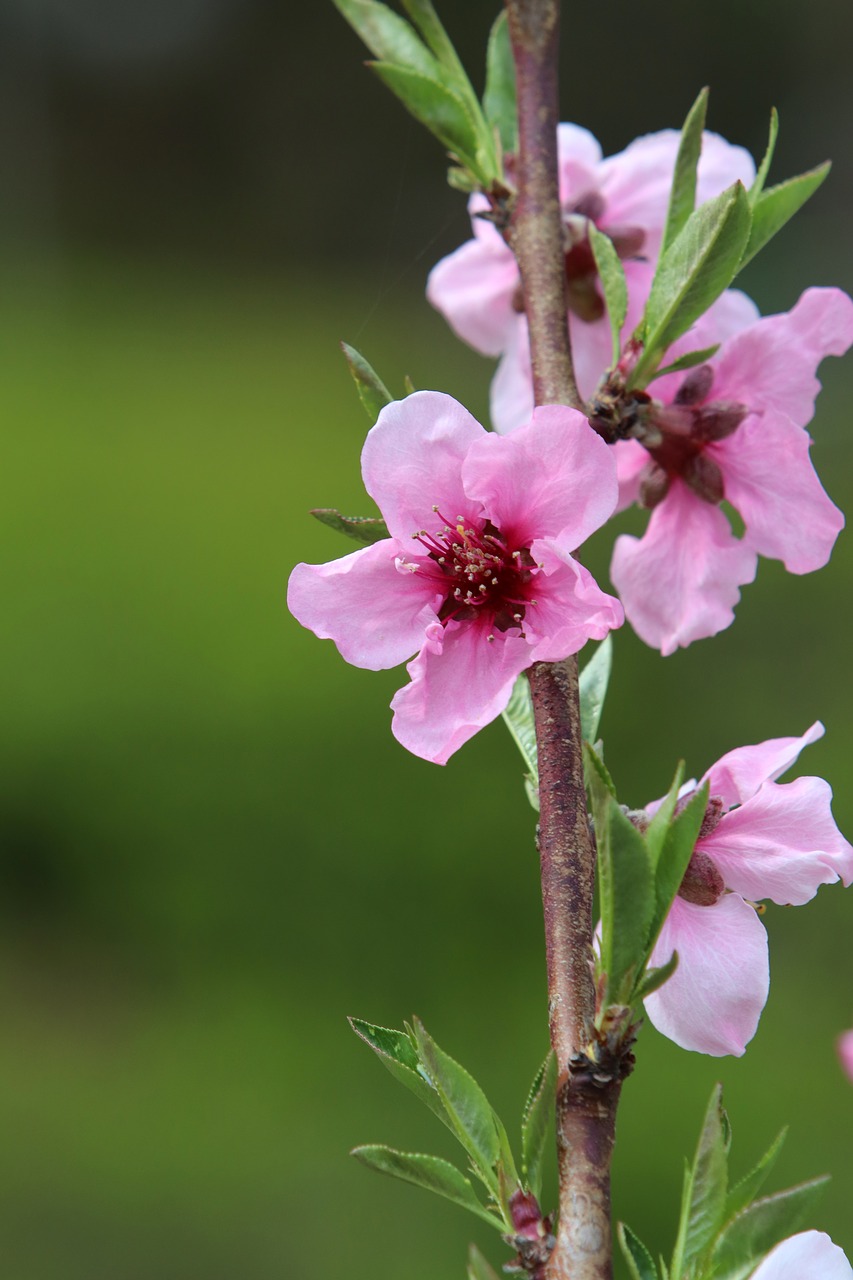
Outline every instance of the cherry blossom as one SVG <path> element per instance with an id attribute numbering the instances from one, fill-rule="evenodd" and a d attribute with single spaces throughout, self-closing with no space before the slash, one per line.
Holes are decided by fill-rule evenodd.
<path id="1" fill-rule="evenodd" d="M 620 604 L 598 588 L 591 575 L 571 554 L 613 511 L 617 493 L 614 455 L 579 413 L 563 406 L 537 407 L 531 421 L 507 439 L 487 432 L 457 401 L 442 393 L 423 391 L 385 407 L 367 437 L 362 455 L 363 482 L 384 516 L 391 537 L 325 565 L 298 564 L 290 578 L 287 603 L 298 620 L 321 637 L 332 639 L 347 662 L 373 670 L 393 667 L 415 654 L 407 669 L 412 680 L 392 700 L 394 734 L 412 753 L 440 764 L 506 707 L 516 677 L 535 661 L 558 661 L 579 650 L 589 638 L 600 639 L 624 620 Z"/>
<path id="2" fill-rule="evenodd" d="M 823 736 L 823 725 L 816 723 L 802 737 L 775 739 L 730 751 L 707 771 L 710 799 L 689 867 L 653 950 L 650 965 L 664 965 L 677 950 L 679 963 L 671 979 L 644 1000 L 648 1016 L 659 1031 L 685 1048 L 713 1055 L 741 1055 L 754 1034 L 769 991 L 768 938 L 755 904 L 766 898 L 778 904 L 802 905 L 812 898 L 821 884 L 853 881 L 853 849 L 838 830 L 831 813 L 831 788 L 817 777 L 802 777 L 784 785 L 775 782 L 797 759 L 802 748 Z M 682 790 L 682 802 L 700 785 L 690 781 Z M 645 810 L 650 817 L 660 801 Z"/>
<path id="3" fill-rule="evenodd" d="M 751 1276 L 751 1280 L 851 1280 L 853 1269 L 841 1248 L 835 1245 L 825 1233 L 812 1230 L 797 1234 L 780 1243 L 767 1255 Z"/>
<path id="4" fill-rule="evenodd" d="M 810 438 L 806 430 L 820 386 L 814 371 L 825 356 L 843 354 L 853 342 L 853 303 L 840 289 L 807 289 L 791 312 L 761 319 L 731 336 L 712 360 L 686 374 L 670 374 L 649 385 L 649 400 L 639 397 L 637 438 L 616 443 L 621 508 L 636 500 L 653 511 L 643 538 L 621 535 L 615 543 L 611 572 L 629 621 L 642 639 L 666 655 L 696 639 L 713 635 L 730 625 L 742 585 L 754 579 L 758 554 L 781 560 L 790 572 L 803 574 L 825 566 L 845 519 L 823 490 L 809 458 Z M 742 516 L 746 534 L 738 539 L 719 505 L 723 498 Z"/>
<path id="5" fill-rule="evenodd" d="M 611 338 L 589 238 L 590 222 L 609 236 L 623 262 L 629 294 L 628 333 L 636 324 L 648 293 L 661 244 L 680 133 L 670 129 L 638 138 L 619 154 L 603 159 L 600 145 L 588 131 L 574 124 L 561 124 L 558 131 L 560 201 L 563 215 L 569 326 L 577 381 L 583 397 L 590 397 L 610 362 Z M 438 263 L 430 273 L 426 295 L 460 337 L 484 355 L 503 356 L 492 398 L 492 413 L 497 430 L 508 430 L 529 419 L 533 396 L 509 424 L 504 414 L 529 381 L 529 353 L 520 279 L 514 255 L 493 222 L 480 216 L 489 210 L 485 197 L 476 194 L 469 203 L 475 237 Z M 705 132 L 697 178 L 697 199 L 702 202 L 739 180 L 749 187 L 755 172 L 751 155 L 714 134 Z"/>
<path id="6" fill-rule="evenodd" d="M 838 1052 L 841 1063 L 844 1070 L 853 1082 L 853 1030 L 849 1030 L 841 1035 L 838 1040 Z"/>

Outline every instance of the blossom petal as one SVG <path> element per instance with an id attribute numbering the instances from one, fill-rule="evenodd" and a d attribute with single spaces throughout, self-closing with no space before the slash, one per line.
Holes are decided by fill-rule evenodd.
<path id="1" fill-rule="evenodd" d="M 677 950 L 679 958 L 677 969 L 658 991 L 646 997 L 645 1006 L 650 1020 L 660 1032 L 684 1048 L 716 1056 L 741 1056 L 755 1031 L 770 988 L 767 934 L 754 909 L 736 894 L 726 894 L 714 906 L 699 906 L 676 897 L 649 961 L 653 966 L 664 965 Z"/>
<path id="2" fill-rule="evenodd" d="M 853 1081 L 853 1030 L 850 1030 L 839 1036 L 837 1044 L 839 1056 L 842 1066 L 849 1078 Z"/>
<path id="3" fill-rule="evenodd" d="M 299 622 L 320 637 L 332 639 L 345 660 L 359 667 L 375 670 L 391 668 L 404 661 L 420 648 L 427 627 L 436 621 L 442 598 L 428 578 L 397 567 L 400 550 L 396 542 L 390 539 L 381 541 L 337 560 L 321 565 L 298 564 L 291 573 L 287 596 L 289 609 Z"/>
<path id="4" fill-rule="evenodd" d="M 565 206 L 573 204 L 596 184 L 596 172 L 602 158 L 602 151 L 599 143 L 587 129 L 572 123 L 559 123 L 557 129 L 558 169 L 561 205 Z"/>
<path id="5" fill-rule="evenodd" d="M 481 503 L 486 514 L 515 547 L 530 546 L 535 537 L 557 537 L 568 552 L 575 549 L 609 518 L 615 506 L 617 491 L 614 459 L 610 450 L 581 413 L 562 404 L 536 407 L 531 420 L 508 436 L 485 433 L 470 446 L 462 470 L 463 485 L 469 497 Z"/>
<path id="6" fill-rule="evenodd" d="M 853 1269 L 841 1248 L 835 1245 L 827 1234 L 813 1230 L 794 1235 L 776 1246 L 765 1258 L 752 1275 L 752 1280 L 827 1280 L 851 1280 Z"/>
<path id="7" fill-rule="evenodd" d="M 726 497 L 745 520 L 748 540 L 760 554 L 781 560 L 789 571 L 800 574 L 813 571 L 827 563 L 838 534 L 844 525 L 844 516 L 825 493 L 809 458 L 810 436 L 788 418 L 769 410 L 762 418 L 752 414 L 731 436 L 708 449 L 723 470 Z"/>
<path id="8" fill-rule="evenodd" d="M 824 726 L 818 720 L 802 736 L 770 739 L 758 744 L 743 746 L 724 754 L 702 777 L 709 782 L 711 795 L 721 797 L 726 808 L 744 803 L 757 793 L 764 783 L 776 780 L 795 763 L 804 747 L 817 741 L 825 734 Z"/>
<path id="9" fill-rule="evenodd" d="M 723 816 L 715 830 L 696 845 L 710 856 L 722 874 L 727 887 L 753 900 L 769 899 L 779 904 L 801 905 L 813 898 L 820 884 L 853 881 L 853 848 L 840 833 L 831 814 L 832 790 L 823 779 L 805 776 L 787 784 L 766 782 L 752 798 Z"/>
<path id="10" fill-rule="evenodd" d="M 727 289 L 711 306 L 667 351 L 662 363 L 664 367 L 687 353 L 707 349 L 723 343 L 756 323 L 760 318 L 758 307 L 743 291 L 735 289 Z M 653 380 L 648 389 L 653 398 L 665 404 L 671 403 L 685 379 L 685 371 L 679 371 Z M 712 390 L 710 398 L 718 398 L 716 390 Z M 714 356 L 709 362 L 714 368 Z"/>
<path id="11" fill-rule="evenodd" d="M 618 498 L 616 510 L 621 511 L 638 501 L 642 474 L 650 464 L 650 455 L 636 440 L 623 440 L 612 446 L 616 464 L 618 488 Z"/>
<path id="12" fill-rule="evenodd" d="M 391 704 L 394 714 L 392 731 L 400 743 L 414 754 L 438 764 L 445 764 L 451 755 L 481 728 L 492 721 L 507 705 L 516 677 L 533 661 L 530 646 L 516 633 L 494 632 L 494 641 L 488 642 L 489 624 L 474 621 L 462 624 L 451 622 L 430 627 L 423 650 L 407 666 L 412 681 L 395 695 Z"/>
<path id="13" fill-rule="evenodd" d="M 397 538 L 403 548 L 417 548 L 412 535 L 423 529 L 435 531 L 442 523 L 433 509 L 436 504 L 451 522 L 461 515 L 465 520 L 480 519 L 479 505 L 467 497 L 462 482 L 462 463 L 471 444 L 485 434 L 484 429 L 463 406 L 449 395 L 432 391 L 421 391 L 385 406 L 367 436 L 362 454 L 362 472 L 366 489 L 380 508 L 392 537 Z"/>
<path id="14" fill-rule="evenodd" d="M 693 495 L 680 480 L 675 479 L 665 499 L 654 510 L 642 540 L 623 534 L 616 540 L 610 574 L 621 598 L 629 621 L 640 638 L 666 655 L 694 640 L 716 634 L 732 623 L 734 606 L 740 597 L 739 587 L 754 579 L 757 561 L 755 550 L 733 536 L 727 520 L 719 508 Z"/>
<path id="15" fill-rule="evenodd" d="M 853 341 L 853 302 L 843 291 L 833 288 L 812 288 L 805 292 L 791 311 L 762 319 L 727 342 L 714 362 L 715 376 L 712 392 L 713 399 L 737 400 L 755 411 L 774 411 L 792 419 L 797 425 L 804 426 L 811 420 L 820 384 L 815 375 L 816 368 L 827 355 L 843 355 Z"/>
<path id="16" fill-rule="evenodd" d="M 533 647 L 532 660 L 555 662 L 579 651 L 589 639 L 601 640 L 611 630 L 620 627 L 624 619 L 622 607 L 618 601 L 601 590 L 588 570 L 549 539 L 533 543 L 533 556 L 544 564 L 544 570 L 536 578 L 536 603 L 527 606 L 524 625 L 528 640 Z"/>
<path id="17" fill-rule="evenodd" d="M 472 239 L 436 264 L 429 274 L 426 291 L 428 300 L 442 314 L 459 337 L 484 355 L 493 356 L 500 355 L 508 341 L 516 316 L 511 302 L 521 280 L 513 253 L 496 231 L 493 237 Z"/>

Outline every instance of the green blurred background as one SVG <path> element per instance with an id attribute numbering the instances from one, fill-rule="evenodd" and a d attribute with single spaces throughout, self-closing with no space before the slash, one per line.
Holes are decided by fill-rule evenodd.
<path id="1" fill-rule="evenodd" d="M 350 547 L 304 514 L 315 504 L 365 512 L 357 462 L 366 424 L 336 346 L 342 337 L 360 347 L 393 386 L 441 387 L 485 414 L 490 366 L 457 344 L 422 299 L 426 270 L 468 234 L 463 199 L 443 186 L 442 157 L 362 68 L 362 48 L 327 3 L 287 5 L 269 0 L 158 0 L 110 6 L 90 0 L 5 0 L 0 8 L 0 346 L 4 439 L 0 755 L 0 1266 L 14 1280 L 461 1278 L 469 1238 L 502 1261 L 502 1246 L 456 1208 L 365 1172 L 345 1152 L 362 1140 L 451 1154 L 446 1133 L 398 1088 L 345 1027 L 348 1012 L 394 1026 L 417 1010 L 441 1044 L 475 1071 L 512 1128 L 547 1039 L 534 825 L 510 741 L 495 724 L 440 769 L 410 757 L 389 736 L 387 704 L 402 674 L 356 672 L 287 617 L 283 588 L 292 563 L 343 555 Z M 564 116 L 590 126 L 612 152 L 643 131 L 678 124 L 701 83 L 711 83 L 713 127 L 760 153 L 771 103 L 782 113 L 777 177 L 835 157 L 830 183 L 744 280 L 765 311 L 789 307 L 809 283 L 852 285 L 848 69 L 853 13 L 841 0 L 763 2 L 726 0 L 707 8 L 615 4 L 565 8 Z M 774 1185 L 832 1170 L 819 1221 L 853 1255 L 853 1092 L 834 1060 L 834 1035 L 853 1022 L 850 899 L 830 888 L 802 910 L 769 909 L 774 986 L 759 1032 L 743 1061 L 687 1056 L 646 1028 L 622 1111 L 615 1176 L 616 1208 L 654 1248 L 669 1248 L 681 1169 L 714 1079 L 724 1080 L 741 1171 L 786 1121 L 793 1127 Z M 827 723 L 828 735 L 802 762 L 834 783 L 839 824 L 853 833 L 853 694 L 848 676 L 853 548 L 845 536 L 824 572 L 798 580 L 765 563 L 729 631 L 664 661 L 623 630 L 604 727 L 609 762 L 626 798 L 639 804 L 663 791 L 680 754 L 697 773 L 728 747 Z M 852 367 L 828 362 L 815 430 L 815 461 L 837 503 L 853 506 Z M 470 1 L 448 17 L 468 64 L 475 68 L 495 5 Z M 610 532 L 590 549 L 590 565 L 606 577 Z"/>

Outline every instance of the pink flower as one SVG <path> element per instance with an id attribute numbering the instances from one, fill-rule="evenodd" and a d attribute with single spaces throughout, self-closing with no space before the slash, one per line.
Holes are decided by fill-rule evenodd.
<path id="1" fill-rule="evenodd" d="M 363 482 L 383 513 L 391 537 L 326 565 L 297 565 L 290 578 L 287 603 L 298 620 L 321 637 L 333 639 L 345 660 L 374 671 L 395 666 L 416 653 L 407 668 L 412 681 L 392 699 L 394 736 L 413 753 L 440 764 L 507 705 L 516 676 L 536 661 L 557 661 L 579 650 L 589 638 L 599 639 L 623 621 L 621 605 L 600 590 L 589 573 L 570 553 L 611 515 L 617 495 L 613 454 L 579 413 L 560 405 L 537 408 L 531 421 L 508 439 L 487 433 L 459 403 L 445 394 L 425 391 L 386 406 L 367 437 L 362 455 Z"/>
<path id="2" fill-rule="evenodd" d="M 823 726 L 817 722 L 802 737 L 776 739 L 730 751 L 705 773 L 710 787 L 709 804 L 688 870 L 652 952 L 651 966 L 664 965 L 676 950 L 680 959 L 674 975 L 644 1002 L 649 1018 L 658 1030 L 684 1048 L 715 1055 L 741 1055 L 756 1029 L 769 989 L 767 935 L 753 903 L 765 898 L 779 904 L 801 905 L 813 898 L 820 884 L 853 881 L 853 848 L 839 832 L 831 815 L 831 788 L 820 778 L 804 777 L 780 786 L 775 780 L 795 762 L 802 748 L 823 736 Z M 691 795 L 697 784 L 690 782 L 681 791 Z M 651 816 L 660 802 L 646 809 Z"/>
<path id="3" fill-rule="evenodd" d="M 851 1280 L 853 1270 L 842 1249 L 835 1245 L 825 1233 L 812 1230 L 795 1235 L 776 1246 L 765 1258 L 752 1274 L 751 1280 Z"/>
<path id="4" fill-rule="evenodd" d="M 762 319 L 730 337 L 711 361 L 685 375 L 670 374 L 650 384 L 651 403 L 639 408 L 646 438 L 616 444 L 621 508 L 636 500 L 654 509 L 643 539 L 622 535 L 616 541 L 610 574 L 637 635 L 666 655 L 696 639 L 715 634 L 731 624 L 740 586 L 754 579 L 759 554 L 782 560 L 788 570 L 799 575 L 825 566 L 845 520 L 823 490 L 809 459 L 810 438 L 804 427 L 811 419 L 820 386 L 814 372 L 825 355 L 842 355 L 853 341 L 853 302 L 838 289 L 809 289 L 791 312 Z M 725 497 L 746 523 L 745 537 L 737 539 L 718 503 Z"/>
<path id="5" fill-rule="evenodd" d="M 838 1039 L 838 1053 L 843 1068 L 849 1078 L 853 1081 L 853 1029 L 842 1034 Z"/>
<path id="6" fill-rule="evenodd" d="M 560 198 L 563 213 L 570 330 L 578 384 L 584 397 L 590 396 L 610 362 L 611 340 L 588 234 L 590 220 L 611 238 L 625 267 L 630 302 L 627 332 L 634 328 L 649 290 L 666 218 L 679 132 L 668 130 L 638 138 L 621 153 L 603 160 L 600 145 L 585 128 L 563 123 L 558 132 Z M 502 381 L 513 385 L 516 374 L 522 378 L 529 363 L 520 279 L 514 256 L 493 224 L 475 215 L 488 209 L 486 198 L 475 195 L 469 203 L 475 237 L 436 265 L 429 277 L 426 295 L 462 339 L 487 356 L 507 355 Z M 754 176 L 754 164 L 748 152 L 706 132 L 698 172 L 698 201 L 704 201 L 740 179 L 748 187 Z M 511 427 L 528 420 L 533 397 Z M 503 398 L 498 386 L 492 398 L 500 413 Z"/>

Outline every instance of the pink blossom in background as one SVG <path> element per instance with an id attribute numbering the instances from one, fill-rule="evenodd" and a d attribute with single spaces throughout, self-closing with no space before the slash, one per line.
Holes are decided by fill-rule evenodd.
<path id="1" fill-rule="evenodd" d="M 853 1081 L 853 1029 L 844 1033 L 839 1037 L 837 1045 L 839 1057 L 843 1068 L 849 1078 Z"/>
<path id="2" fill-rule="evenodd" d="M 588 234 L 589 221 L 610 237 L 624 265 L 629 294 L 628 333 L 638 321 L 649 291 L 662 238 L 680 134 L 672 129 L 635 139 L 623 152 L 605 159 L 598 143 L 586 129 L 565 123 L 558 130 L 560 200 L 563 214 L 570 330 L 577 381 L 583 397 L 590 397 L 611 360 L 611 340 Z M 518 270 L 514 256 L 495 225 L 476 216 L 489 208 L 486 198 L 476 194 L 469 203 L 475 237 L 433 267 L 427 286 L 427 298 L 445 317 L 458 336 L 485 355 L 503 357 L 501 382 L 518 393 L 529 376 L 529 357 Z M 712 133 L 705 133 L 697 180 L 697 199 L 702 202 L 739 180 L 750 186 L 756 170 L 749 154 Z M 510 424 L 512 428 L 528 420 L 532 408 L 532 397 Z M 505 394 L 499 386 L 492 399 L 500 417 Z"/>
<path id="3" fill-rule="evenodd" d="M 751 1276 L 751 1280 L 851 1280 L 853 1270 L 842 1249 L 835 1245 L 825 1233 L 812 1230 L 795 1235 L 776 1246 L 765 1258 Z"/>
<path id="4" fill-rule="evenodd" d="M 767 898 L 778 904 L 802 905 L 812 898 L 821 884 L 853 881 L 853 848 L 840 833 L 831 815 L 831 789 L 824 780 L 807 776 L 783 785 L 775 780 L 796 761 L 801 749 L 824 735 L 823 725 L 816 723 L 802 737 L 776 739 L 730 751 L 706 772 L 711 796 L 691 863 L 651 955 L 651 966 L 664 965 L 676 950 L 680 959 L 674 975 L 644 1001 L 649 1018 L 659 1031 L 684 1048 L 717 1056 L 742 1054 L 756 1030 L 769 990 L 767 933 L 753 904 Z M 698 787 L 692 781 L 681 790 L 685 799 Z M 651 816 L 661 802 L 656 802 L 645 811 Z"/>
<path id="5" fill-rule="evenodd" d="M 423 391 L 385 407 L 367 437 L 362 455 L 363 482 L 384 516 L 391 537 L 325 565 L 298 564 L 290 578 L 287 603 L 296 618 L 320 637 L 333 639 L 346 661 L 373 670 L 393 667 L 415 654 L 407 669 L 412 680 L 392 699 L 394 734 L 412 753 L 440 764 L 506 707 L 516 677 L 535 661 L 557 661 L 579 650 L 588 639 L 600 639 L 623 621 L 621 605 L 598 588 L 591 575 L 571 554 L 613 512 L 617 494 L 614 455 L 578 412 L 563 406 L 537 407 L 531 421 L 507 439 L 488 433 L 457 401 L 442 393 Z"/>
<path id="6" fill-rule="evenodd" d="M 654 509 L 643 538 L 621 535 L 616 543 L 610 573 L 636 634 L 666 655 L 697 639 L 715 634 L 730 625 L 742 585 L 754 579 L 758 554 L 781 560 L 791 573 L 808 573 L 826 564 L 845 519 L 822 489 L 809 457 L 810 438 L 806 430 L 820 386 L 814 373 L 825 356 L 843 354 L 853 342 L 853 303 L 840 289 L 821 288 L 806 291 L 791 312 L 761 319 L 728 339 L 710 362 L 685 374 L 670 374 L 649 385 L 652 404 L 643 412 L 650 431 L 644 446 L 634 439 L 615 444 L 620 483 L 620 508 L 638 500 Z M 724 497 L 745 521 L 744 538 L 736 537 L 719 504 Z"/>

